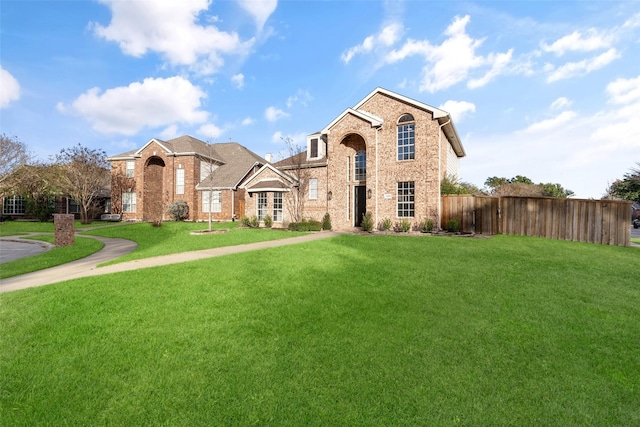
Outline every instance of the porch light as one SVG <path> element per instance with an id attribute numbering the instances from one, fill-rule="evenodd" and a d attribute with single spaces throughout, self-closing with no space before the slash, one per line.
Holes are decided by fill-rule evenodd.
<path id="1" fill-rule="evenodd" d="M 329 191 L 327 194 L 327 199 L 330 200 L 332 199 L 332 191 Z"/>
<path id="2" fill-rule="evenodd" d="M 373 190 L 369 189 L 367 191 L 367 198 L 370 199 L 372 198 L 372 191 Z"/>

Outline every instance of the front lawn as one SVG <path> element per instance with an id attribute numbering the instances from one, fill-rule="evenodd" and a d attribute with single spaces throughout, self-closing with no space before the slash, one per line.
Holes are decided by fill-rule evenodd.
<path id="1" fill-rule="evenodd" d="M 252 243 L 298 236 L 304 233 L 289 232 L 285 230 L 265 229 L 253 229 L 237 227 L 238 223 L 221 222 L 213 224 L 213 230 L 229 230 L 225 233 L 202 235 L 190 235 L 191 231 L 207 230 L 208 223 L 176 222 L 165 222 L 159 227 L 154 227 L 148 223 L 136 223 L 122 226 L 98 229 L 85 232 L 82 234 L 122 238 L 134 241 L 138 244 L 136 250 L 105 265 L 122 262 L 176 253 Z"/>
<path id="2" fill-rule="evenodd" d="M 637 280 L 640 263 L 637 249 L 500 235 L 488 239 L 343 235 L 331 239 L 137 271 L 82 279 L 0 295 L 0 425 L 382 425 L 508 425 L 640 426 L 640 285 Z"/>
<path id="3" fill-rule="evenodd" d="M 73 246 L 58 247 L 47 250 L 39 254 L 10 261 L 0 264 L 0 279 L 3 279 L 44 269 L 74 261 L 85 257 L 100 250 L 104 246 L 102 242 L 91 238 L 87 238 L 75 237 Z M 55 239 L 53 234 L 47 235 L 37 235 L 24 238 L 54 243 Z"/>

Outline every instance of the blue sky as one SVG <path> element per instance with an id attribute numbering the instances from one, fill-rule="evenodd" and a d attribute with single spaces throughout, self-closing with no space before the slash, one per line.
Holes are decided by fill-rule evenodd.
<path id="1" fill-rule="evenodd" d="M 482 186 L 487 177 L 524 175 L 536 182 L 557 182 L 584 198 L 600 198 L 610 183 L 640 163 L 640 1 L 352 1 L 202 0 L 180 1 L 69 0 L 63 1 L 1 0 L 0 9 L 0 131 L 24 141 L 34 153 L 43 159 L 77 143 L 115 155 L 141 146 L 153 138 L 167 139 L 186 134 L 211 142 L 237 141 L 260 155 L 284 153 L 283 137 L 303 144 L 306 135 L 318 131 L 379 86 L 450 112 L 468 156 L 461 160 L 460 179 Z"/>

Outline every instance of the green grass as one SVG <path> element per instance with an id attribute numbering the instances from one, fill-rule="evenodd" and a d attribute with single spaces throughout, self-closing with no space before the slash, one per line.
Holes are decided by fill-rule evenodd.
<path id="1" fill-rule="evenodd" d="M 36 255 L 7 262 L 0 264 L 0 279 L 2 279 L 32 272 L 67 263 L 87 256 L 98 251 L 104 246 L 102 242 L 91 238 L 81 238 L 75 237 L 73 246 L 61 247 L 56 247 Z M 54 235 L 37 235 L 24 238 L 54 243 Z"/>
<path id="2" fill-rule="evenodd" d="M 25 234 L 31 232 L 47 232 L 54 233 L 54 222 L 22 221 L 7 221 L 5 222 L 0 222 L 0 237 L 1 237 Z M 79 221 L 75 221 L 74 226 L 76 230 L 80 230 L 89 228 L 104 227 L 112 227 L 118 223 L 96 221 L 89 224 L 83 224 Z"/>
<path id="3" fill-rule="evenodd" d="M 228 229 L 226 233 L 203 235 L 191 235 L 189 231 L 199 231 L 208 229 L 208 223 L 166 222 L 161 227 L 154 227 L 147 223 L 138 223 L 115 227 L 96 229 L 82 234 L 122 238 L 134 241 L 138 244 L 136 250 L 126 255 L 104 265 L 182 252 L 199 250 L 279 239 L 299 236 L 305 233 L 297 233 L 284 230 L 266 229 L 252 229 L 237 227 L 237 223 L 213 223 L 213 230 Z"/>
<path id="4" fill-rule="evenodd" d="M 0 425 L 405 425 L 624 426 L 640 424 L 640 284 L 637 279 L 640 263 L 637 249 L 508 236 L 485 239 L 344 235 L 332 239 L 169 266 L 82 279 L 0 295 Z"/>

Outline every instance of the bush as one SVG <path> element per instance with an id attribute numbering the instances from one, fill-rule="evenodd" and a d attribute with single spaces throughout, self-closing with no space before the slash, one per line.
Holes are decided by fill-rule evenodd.
<path id="1" fill-rule="evenodd" d="M 391 219 L 387 218 L 386 218 L 379 224 L 378 229 L 381 231 L 387 231 L 391 230 L 392 226 L 392 222 Z"/>
<path id="2" fill-rule="evenodd" d="M 374 226 L 372 215 L 371 211 L 367 211 L 363 216 L 361 224 L 363 231 L 371 232 L 373 230 Z"/>
<path id="3" fill-rule="evenodd" d="M 259 221 L 256 215 L 253 215 L 249 220 L 249 227 L 254 228 L 259 228 Z"/>
<path id="4" fill-rule="evenodd" d="M 404 218 L 398 223 L 394 223 L 394 231 L 399 232 L 409 232 L 411 229 L 411 223 L 408 219 Z"/>
<path id="5" fill-rule="evenodd" d="M 322 231 L 322 223 L 319 221 L 310 219 L 308 220 L 303 219 L 302 221 L 297 223 L 293 222 L 288 224 L 288 230 L 293 231 Z"/>
<path id="6" fill-rule="evenodd" d="M 249 227 L 250 226 L 250 222 L 249 218 L 246 215 L 241 218 L 241 225 L 245 227 Z"/>
<path id="7" fill-rule="evenodd" d="M 426 220 L 423 220 L 419 225 L 419 230 L 417 231 L 425 232 L 429 232 L 433 231 L 434 225 L 433 221 L 430 219 Z"/>
<path id="8" fill-rule="evenodd" d="M 170 204 L 167 210 L 170 215 L 174 221 L 183 221 L 189 217 L 189 207 L 187 203 L 183 200 L 177 200 Z"/>
<path id="9" fill-rule="evenodd" d="M 331 230 L 332 228 L 330 216 L 331 215 L 327 212 L 324 216 L 322 222 L 322 229 L 325 230 Z"/>
<path id="10" fill-rule="evenodd" d="M 273 221 L 271 216 L 268 214 L 264 217 L 263 222 L 265 227 L 267 228 L 271 228 L 272 226 Z"/>
<path id="11" fill-rule="evenodd" d="M 460 227 L 459 220 L 456 218 L 452 218 L 454 219 L 449 220 L 446 227 L 447 231 L 455 233 L 460 231 Z"/>

